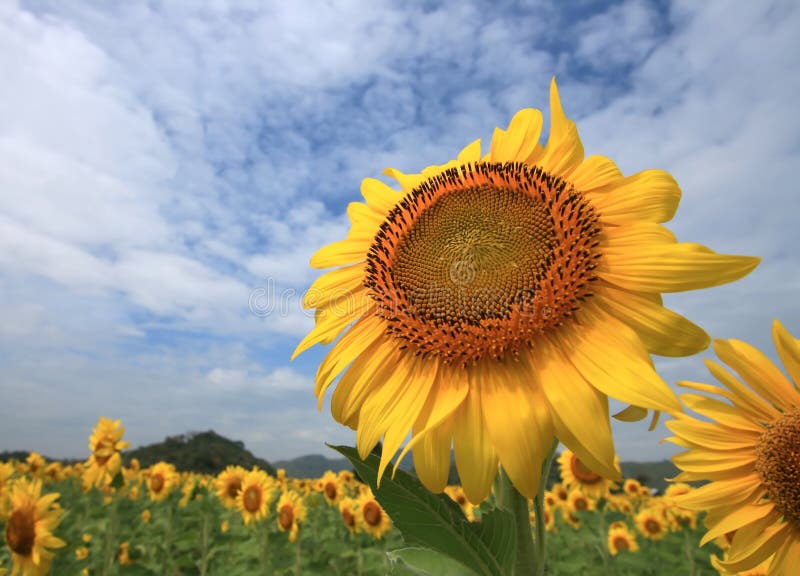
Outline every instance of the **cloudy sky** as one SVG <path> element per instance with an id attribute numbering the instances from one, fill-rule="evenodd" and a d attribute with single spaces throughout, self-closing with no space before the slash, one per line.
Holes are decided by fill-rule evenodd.
<path id="1" fill-rule="evenodd" d="M 307 2 L 218 1 L 123 2 L 1 1 L 0 7 L 0 449 L 36 450 L 52 457 L 85 457 L 88 436 L 99 415 L 122 419 L 134 447 L 187 431 L 210 429 L 242 441 L 257 455 L 272 459 L 327 452 L 323 442 L 354 443 L 354 434 L 316 409 L 312 377 L 325 350 L 312 350 L 290 364 L 288 355 L 312 324 L 298 300 L 315 275 L 306 263 L 315 249 L 347 233 L 346 204 L 359 198 L 359 182 L 389 166 L 412 172 L 448 160 L 477 136 L 485 141 L 521 107 L 547 108 L 549 78 L 557 76 L 566 113 L 577 122 L 587 153 L 612 156 L 626 174 L 649 168 L 669 169 L 683 188 L 683 201 L 670 227 L 680 240 L 704 243 L 719 252 L 762 256 L 762 265 L 746 279 L 721 288 L 664 297 L 667 304 L 718 337 L 745 339 L 774 357 L 769 328 L 775 317 L 800 334 L 800 237 L 797 169 L 800 165 L 800 39 L 800 10 L 796 2 L 654 1 L 594 2 Z M 669 434 L 662 426 L 652 434 L 641 424 L 614 424 L 621 459 L 653 460 L 670 456 L 675 449 L 657 442 Z M 655 360 L 665 380 L 710 380 L 699 357 Z"/>

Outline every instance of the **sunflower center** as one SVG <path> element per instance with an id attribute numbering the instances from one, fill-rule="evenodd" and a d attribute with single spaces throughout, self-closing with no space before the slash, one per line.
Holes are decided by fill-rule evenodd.
<path id="1" fill-rule="evenodd" d="M 472 364 L 485 357 L 499 359 L 508 354 L 516 355 L 522 345 L 531 345 L 536 336 L 563 323 L 589 293 L 589 284 L 595 277 L 599 228 L 595 212 L 585 199 L 566 182 L 539 169 L 522 164 L 477 163 L 450 169 L 418 186 L 393 209 L 382 224 L 369 253 L 365 283 L 377 305 L 377 314 L 389 322 L 388 332 L 421 352 L 442 357 L 447 363 Z"/>
<path id="2" fill-rule="evenodd" d="M 379 525 L 381 521 L 382 513 L 380 508 L 376 502 L 370 501 L 365 504 L 364 507 L 363 514 L 365 522 L 371 526 L 375 526 Z"/>
<path id="3" fill-rule="evenodd" d="M 279 516 L 278 520 L 280 525 L 283 530 L 288 530 L 292 527 L 294 519 L 294 514 L 293 507 L 288 504 L 282 506 L 279 512 Z"/>
<path id="4" fill-rule="evenodd" d="M 241 489 L 241 478 L 237 478 L 229 479 L 227 486 L 227 495 L 231 498 L 236 498 L 236 497 Z"/>
<path id="5" fill-rule="evenodd" d="M 630 544 L 627 538 L 623 536 L 615 536 L 613 542 L 615 548 L 619 550 L 619 549 L 630 550 Z"/>
<path id="6" fill-rule="evenodd" d="M 588 502 L 583 498 L 577 498 L 574 502 L 574 506 L 577 511 L 583 511 L 587 509 L 588 507 Z"/>
<path id="7" fill-rule="evenodd" d="M 330 500 L 335 500 L 338 492 L 335 483 L 329 482 L 325 484 L 324 490 L 326 497 Z"/>
<path id="8" fill-rule="evenodd" d="M 347 508 L 345 508 L 341 511 L 341 515 L 344 523 L 347 527 L 351 528 L 355 527 L 356 522 L 355 517 L 351 510 Z"/>
<path id="9" fill-rule="evenodd" d="M 650 534 L 659 534 L 661 531 L 661 523 L 651 517 L 644 522 L 644 527 L 646 531 Z"/>
<path id="10" fill-rule="evenodd" d="M 36 537 L 34 514 L 33 508 L 21 508 L 14 511 L 9 518 L 6 527 L 6 540 L 10 549 L 15 553 L 22 556 L 30 556 L 35 543 Z"/>
<path id="11" fill-rule="evenodd" d="M 792 521 L 796 526 L 800 526 L 800 408 L 788 413 L 772 424 L 770 428 L 762 434 L 756 447 L 757 458 L 755 467 L 771 500 L 788 521 Z"/>
<path id="12" fill-rule="evenodd" d="M 262 496 L 260 488 L 256 486 L 250 486 L 244 491 L 243 498 L 243 506 L 245 510 L 251 513 L 255 513 L 258 512 L 261 506 Z"/>
<path id="13" fill-rule="evenodd" d="M 579 459 L 574 454 L 571 459 L 571 470 L 576 479 L 579 483 L 588 485 L 595 484 L 603 480 L 603 477 L 592 471 Z"/>
<path id="14" fill-rule="evenodd" d="M 150 488 L 152 492 L 157 494 L 161 492 L 165 485 L 165 477 L 159 473 L 154 475 L 150 479 Z"/>

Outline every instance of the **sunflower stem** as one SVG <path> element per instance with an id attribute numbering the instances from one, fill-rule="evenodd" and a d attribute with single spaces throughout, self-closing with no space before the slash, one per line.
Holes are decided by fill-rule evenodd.
<path id="1" fill-rule="evenodd" d="M 536 552 L 532 535 L 528 499 L 517 491 L 503 468 L 501 466 L 495 481 L 495 497 L 497 507 L 508 510 L 514 515 L 516 534 L 517 549 L 515 562 L 512 573 L 516 576 L 534 574 L 536 558 Z"/>
<path id="2" fill-rule="evenodd" d="M 688 527 L 684 526 L 682 531 L 684 535 L 684 551 L 688 566 L 688 572 L 689 576 L 696 576 L 697 572 L 696 567 L 694 553 L 694 546 L 690 538 Z"/>
<path id="3" fill-rule="evenodd" d="M 535 545 L 535 576 L 542 576 L 544 572 L 546 557 L 546 521 L 544 511 L 544 494 L 549 476 L 550 470 L 559 442 L 557 438 L 553 442 L 551 449 L 542 466 L 542 475 L 536 497 L 534 499 L 535 523 L 536 536 Z"/>

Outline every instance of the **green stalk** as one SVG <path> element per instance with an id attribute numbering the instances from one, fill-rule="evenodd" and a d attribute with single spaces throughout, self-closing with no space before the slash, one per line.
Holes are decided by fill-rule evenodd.
<path id="1" fill-rule="evenodd" d="M 116 554 L 116 543 L 119 524 L 117 510 L 118 496 L 114 494 L 113 499 L 108 508 L 108 527 L 104 544 L 104 550 L 103 563 L 101 573 L 104 576 L 111 574 L 113 567 Z"/>
<path id="2" fill-rule="evenodd" d="M 682 526 L 682 530 L 684 535 L 684 551 L 688 566 L 688 576 L 696 576 L 697 572 L 696 568 L 694 552 L 694 547 L 689 534 L 688 526 Z"/>
<path id="3" fill-rule="evenodd" d="M 199 569 L 200 571 L 200 576 L 205 576 L 208 572 L 208 566 L 209 562 L 208 555 L 209 554 L 210 526 L 211 522 L 207 508 L 207 502 L 203 501 L 203 505 L 201 539 L 201 557 Z"/>
<path id="4" fill-rule="evenodd" d="M 537 555 L 532 536 L 528 503 L 527 498 L 518 492 L 501 466 L 495 481 L 495 491 L 496 507 L 508 510 L 513 514 L 516 531 L 517 552 L 513 572 L 514 576 L 521 576 L 525 574 L 535 574 Z"/>
<path id="5" fill-rule="evenodd" d="M 605 502 L 601 500 L 599 503 L 598 521 L 599 525 L 598 526 L 599 542 L 598 549 L 606 569 L 606 573 L 610 575 L 616 576 L 616 566 L 610 556 L 607 546 L 607 538 L 605 517 L 606 513 L 605 506 Z"/>
<path id="6" fill-rule="evenodd" d="M 260 522 L 257 527 L 261 536 L 261 545 L 259 553 L 259 560 L 262 574 L 271 574 L 269 547 L 269 532 L 266 522 Z"/>
<path id="7" fill-rule="evenodd" d="M 536 539 L 535 544 L 535 576 L 543 576 L 546 562 L 546 524 L 544 512 L 544 494 L 552 463 L 559 443 L 558 439 L 554 439 L 551 449 L 543 464 L 541 481 L 534 502 Z M 529 518 L 528 525 L 530 525 Z"/>

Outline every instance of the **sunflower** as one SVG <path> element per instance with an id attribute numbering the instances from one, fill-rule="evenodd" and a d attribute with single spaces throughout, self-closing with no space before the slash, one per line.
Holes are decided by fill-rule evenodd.
<path id="1" fill-rule="evenodd" d="M 623 487 L 623 492 L 627 495 L 632 498 L 639 498 L 643 496 L 646 489 L 641 484 L 638 480 L 630 478 L 624 480 Z"/>
<path id="2" fill-rule="evenodd" d="M 633 519 L 640 533 L 650 540 L 657 541 L 663 539 L 669 531 L 669 526 L 662 507 L 649 507 L 639 511 Z"/>
<path id="3" fill-rule="evenodd" d="M 735 531 L 726 560 L 718 562 L 725 569 L 734 573 L 750 570 L 774 554 L 769 570 L 770 575 L 790 575 L 800 564 L 800 419 L 800 343 L 775 319 L 772 332 L 775 347 L 789 378 L 784 375 L 767 357 L 755 348 L 739 340 L 716 340 L 713 348 L 720 359 L 735 371 L 736 375 L 712 360 L 706 360 L 707 368 L 724 387 L 684 381 L 678 384 L 705 394 L 685 393 L 681 398 L 687 407 L 704 417 L 702 421 L 684 414 L 666 424 L 675 435 L 670 440 L 688 450 L 672 459 L 682 471 L 675 480 L 687 481 L 706 480 L 711 482 L 675 499 L 679 505 L 690 510 L 708 510 L 705 523 L 709 530 L 701 541 L 701 545 L 726 533 Z"/>
<path id="4" fill-rule="evenodd" d="M 571 512 L 582 512 L 595 510 L 596 506 L 595 501 L 579 489 L 574 489 L 569 494 L 567 502 L 567 509 Z"/>
<path id="5" fill-rule="evenodd" d="M 362 528 L 369 534 L 377 539 L 381 539 L 384 535 L 391 527 L 391 522 L 389 517 L 370 491 L 360 496 L 358 500 L 358 520 Z"/>
<path id="6" fill-rule="evenodd" d="M 607 542 L 608 549 L 612 556 L 616 556 L 620 550 L 625 550 L 631 552 L 636 552 L 639 548 L 634 534 L 629 531 L 626 525 L 617 525 L 609 527 Z"/>
<path id="7" fill-rule="evenodd" d="M 351 534 L 357 533 L 359 529 L 355 511 L 357 505 L 356 501 L 349 497 L 345 497 L 339 501 L 339 509 L 341 518 L 343 523 Z"/>
<path id="8" fill-rule="evenodd" d="M 277 524 L 279 529 L 289 533 L 288 538 L 290 542 L 295 542 L 298 535 L 299 523 L 305 520 L 307 516 L 307 510 L 301 496 L 297 493 L 292 491 L 287 491 L 282 493 L 280 498 L 276 507 L 277 513 Z"/>
<path id="9" fill-rule="evenodd" d="M 242 482 L 241 489 L 238 493 L 236 500 L 236 507 L 240 512 L 246 525 L 260 521 L 269 514 L 269 505 L 274 498 L 275 481 L 264 471 L 255 468 L 246 474 Z"/>
<path id="10" fill-rule="evenodd" d="M 173 465 L 162 461 L 155 464 L 149 469 L 147 476 L 147 482 L 150 499 L 153 501 L 162 501 L 166 499 L 169 494 L 179 481 L 179 476 Z"/>
<path id="11" fill-rule="evenodd" d="M 593 471 L 588 467 L 571 451 L 567 449 L 563 451 L 558 460 L 561 476 L 563 483 L 567 488 L 579 490 L 589 496 L 596 499 L 607 496 L 610 490 L 616 486 L 613 481 L 598 474 Z"/>
<path id="12" fill-rule="evenodd" d="M 10 495 L 11 511 L 5 526 L 5 541 L 12 555 L 13 567 L 13 574 L 21 573 L 22 576 L 41 576 L 48 573 L 54 553 L 50 549 L 65 547 L 65 542 L 53 535 L 52 531 L 59 525 L 63 511 L 55 501 L 59 498 L 59 493 L 52 493 L 42 496 L 41 491 L 42 485 L 40 479 L 30 482 L 26 479 L 19 479 L 11 486 Z"/>
<path id="13" fill-rule="evenodd" d="M 26 459 L 27 471 L 30 475 L 35 477 L 39 475 L 44 469 L 46 465 L 46 461 L 39 453 L 35 452 L 30 452 Z"/>
<path id="14" fill-rule="evenodd" d="M 338 502 L 343 496 L 343 490 L 338 477 L 333 471 L 326 471 L 318 482 L 317 488 L 323 495 L 327 503 L 332 506 L 338 503 Z"/>
<path id="15" fill-rule="evenodd" d="M 86 463 L 83 477 L 84 487 L 97 486 L 107 486 L 121 470 L 121 462 L 120 451 L 128 447 L 130 443 L 121 440 L 125 430 L 120 420 L 113 421 L 107 418 L 100 417 L 96 427 L 92 431 L 89 441 L 89 449 L 92 453 Z"/>
<path id="16" fill-rule="evenodd" d="M 226 508 L 235 508 L 238 494 L 241 489 L 244 478 L 248 472 L 243 467 L 229 465 L 214 479 L 214 486 L 217 496 Z"/>
<path id="17" fill-rule="evenodd" d="M 8 509 L 9 502 L 7 497 L 6 497 L 11 485 L 11 481 L 10 480 L 15 473 L 15 469 L 12 463 L 0 462 L 0 521 L 4 521 L 10 512 Z"/>
<path id="18" fill-rule="evenodd" d="M 660 294 L 709 287 L 739 279 L 757 266 L 757 258 L 720 255 L 697 243 L 679 243 L 661 223 L 671 219 L 680 200 L 680 188 L 667 172 L 652 169 L 625 178 L 612 160 L 599 156 L 586 157 L 574 123 L 565 116 L 554 80 L 550 92 L 551 125 L 546 146 L 538 144 L 543 122 L 540 111 L 526 108 L 515 115 L 506 130 L 495 129 L 489 152 L 482 155 L 478 139 L 463 149 L 456 159 L 411 175 L 390 168 L 384 172 L 399 182 L 400 191 L 367 177 L 360 188 L 367 202 L 348 205 L 351 228 L 347 238 L 324 247 L 310 258 L 313 268 L 334 268 L 317 279 L 304 297 L 304 306 L 316 309 L 314 329 L 298 344 L 294 356 L 314 345 L 331 343 L 344 331 L 318 368 L 315 391 L 321 406 L 326 389 L 341 375 L 330 403 L 335 419 L 355 429 L 358 452 L 363 459 L 383 437 L 379 478 L 410 432 L 413 437 L 400 456 L 412 449 L 418 477 L 429 490 L 441 493 L 447 482 L 452 444 L 464 489 L 471 502 L 482 502 L 488 494 L 500 463 L 517 489 L 530 499 L 536 494 L 543 462 L 556 436 L 592 470 L 610 479 L 622 479 L 615 464 L 607 401 L 610 395 L 634 407 L 624 411 L 626 420 L 641 416 L 648 409 L 677 412 L 681 406 L 667 384 L 655 373 L 650 354 L 681 356 L 697 353 L 709 344 L 704 330 L 662 306 Z"/>
<path id="19" fill-rule="evenodd" d="M 543 512 L 545 528 L 548 532 L 552 531 L 555 525 L 555 516 L 552 509 L 548 507 L 543 507 Z M 535 514 L 534 510 L 529 512 L 529 517 L 531 525 L 535 525 Z"/>

